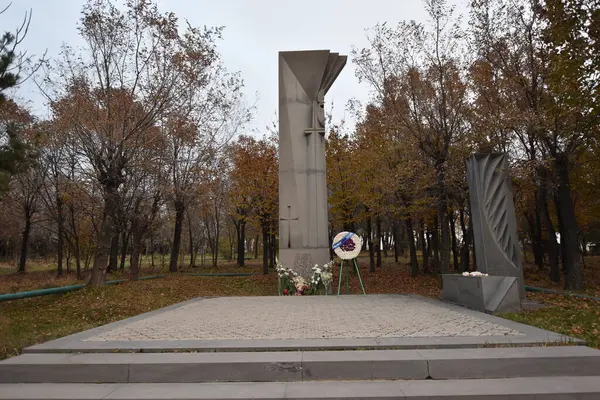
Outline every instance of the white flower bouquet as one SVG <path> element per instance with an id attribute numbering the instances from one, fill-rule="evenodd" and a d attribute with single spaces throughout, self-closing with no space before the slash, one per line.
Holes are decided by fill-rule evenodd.
<path id="1" fill-rule="evenodd" d="M 475 272 L 464 272 L 463 271 L 462 276 L 469 276 L 473 277 L 484 276 L 489 276 L 488 274 L 484 274 L 478 271 L 473 271 Z"/>

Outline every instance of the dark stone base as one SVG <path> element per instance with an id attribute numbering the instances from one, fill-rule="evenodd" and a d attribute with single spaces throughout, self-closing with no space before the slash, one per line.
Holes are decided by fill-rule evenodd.
<path id="1" fill-rule="evenodd" d="M 518 287 L 518 283 L 516 277 L 485 276 L 477 277 L 465 276 L 454 274 L 443 274 L 442 279 L 443 287 L 442 300 L 453 303 L 476 310 L 490 313 L 501 312 L 519 312 L 522 310 Z"/>

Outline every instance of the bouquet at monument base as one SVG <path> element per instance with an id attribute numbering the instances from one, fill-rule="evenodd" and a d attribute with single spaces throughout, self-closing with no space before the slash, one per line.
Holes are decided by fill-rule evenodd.
<path id="1" fill-rule="evenodd" d="M 283 266 L 280 261 L 276 258 L 276 267 L 279 283 L 279 293 L 283 295 L 324 295 L 328 293 L 333 276 L 332 272 L 333 266 L 333 261 L 321 266 L 315 264 L 312 268 L 312 276 L 308 281 L 290 268 Z"/>

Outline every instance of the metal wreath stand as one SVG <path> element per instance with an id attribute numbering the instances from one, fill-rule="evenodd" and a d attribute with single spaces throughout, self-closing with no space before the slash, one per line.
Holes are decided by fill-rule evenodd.
<path id="1" fill-rule="evenodd" d="M 362 291 L 364 296 L 366 296 L 365 289 L 361 277 L 358 264 L 356 258 L 362 247 L 362 239 L 356 234 L 352 232 L 339 232 L 333 240 L 332 248 L 336 254 L 341 260 L 340 269 L 340 273 L 338 281 L 338 296 L 340 295 L 342 278 L 345 262 L 351 262 L 358 276 Z M 347 269 L 346 271 L 346 292 L 349 293 L 349 274 Z M 344 249 L 344 245 L 354 244 L 354 248 L 350 250 Z M 351 266 L 348 264 L 346 269 Z"/>

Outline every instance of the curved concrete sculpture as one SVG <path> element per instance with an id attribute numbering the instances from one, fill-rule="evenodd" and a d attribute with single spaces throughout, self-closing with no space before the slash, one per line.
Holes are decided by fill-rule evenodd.
<path id="1" fill-rule="evenodd" d="M 312 266 L 316 264 L 323 265 L 330 260 L 329 252 L 327 198 L 325 154 L 325 130 L 324 97 L 345 65 L 347 57 L 325 50 L 316 51 L 279 52 L 279 196 L 280 218 L 279 241 L 279 258 L 283 265 L 292 269 L 305 277 L 310 276 Z"/>
<path id="2" fill-rule="evenodd" d="M 477 265 L 478 271 L 496 276 L 512 277 L 516 278 L 520 298 L 525 299 L 525 293 L 520 246 L 518 237 L 514 203 L 508 168 L 507 156 L 503 153 L 494 153 L 490 154 L 475 154 L 470 157 L 467 163 L 468 184 L 469 188 Z"/>

